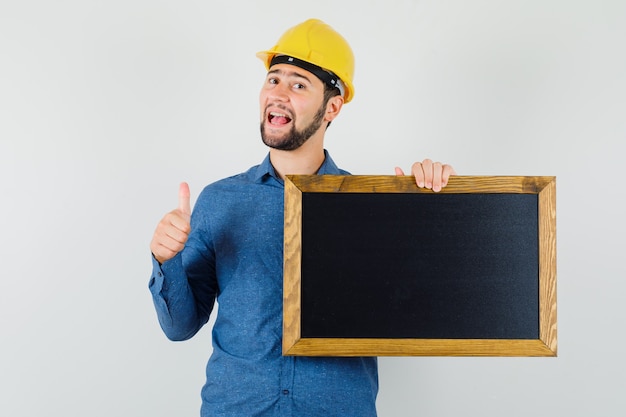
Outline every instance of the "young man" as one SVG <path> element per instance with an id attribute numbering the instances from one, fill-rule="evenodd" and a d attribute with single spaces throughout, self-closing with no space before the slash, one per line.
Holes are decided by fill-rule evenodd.
<path id="1" fill-rule="evenodd" d="M 354 92 L 352 81 L 354 61 L 351 49 L 345 40 L 329 26 L 318 20 L 311 19 L 289 29 L 272 49 L 258 54 L 269 70 L 260 95 L 260 123 L 262 140 L 269 148 L 269 154 L 262 163 L 241 174 L 211 184 L 202 191 L 191 214 L 188 185 L 182 183 L 179 192 L 179 207 L 166 215 L 158 225 L 150 245 L 153 256 L 153 272 L 149 286 L 163 331 L 171 340 L 184 340 L 192 337 L 208 320 L 217 298 L 219 309 L 213 331 L 213 351 L 206 370 L 207 380 L 202 392 L 202 416 L 315 416 L 368 417 L 376 415 L 375 403 L 378 387 L 376 357 L 344 358 L 282 357 L 281 352 L 282 322 L 283 177 L 288 174 L 349 174 L 337 167 L 323 145 L 326 127 L 338 116 L 343 105 L 352 99 Z M 425 160 L 413 165 L 412 171 L 418 186 L 440 190 L 454 173 L 451 166 Z M 396 168 L 397 175 L 404 175 L 401 169 Z"/>

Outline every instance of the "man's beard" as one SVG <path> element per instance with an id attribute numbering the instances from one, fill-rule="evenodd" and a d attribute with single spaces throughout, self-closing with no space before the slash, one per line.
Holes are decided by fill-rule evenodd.
<path id="1" fill-rule="evenodd" d="M 293 125 L 285 138 L 270 138 L 265 129 L 265 124 L 267 120 L 261 122 L 260 127 L 262 140 L 265 145 L 274 149 L 290 151 L 300 148 L 309 138 L 315 134 L 322 125 L 325 112 L 325 106 L 322 105 L 309 125 L 304 127 L 302 130 L 297 130 L 295 126 L 295 119 L 292 121 Z"/>

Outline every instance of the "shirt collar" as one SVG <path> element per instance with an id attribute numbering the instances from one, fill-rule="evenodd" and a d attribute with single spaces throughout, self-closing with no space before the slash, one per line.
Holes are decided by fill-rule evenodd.
<path id="1" fill-rule="evenodd" d="M 283 182 L 276 172 L 270 161 L 269 152 L 262 163 L 258 165 L 254 174 L 254 182 L 262 182 L 268 176 L 273 178 L 282 184 Z M 342 171 L 337 167 L 327 150 L 324 150 L 325 158 L 317 173 L 319 175 L 341 175 Z"/>

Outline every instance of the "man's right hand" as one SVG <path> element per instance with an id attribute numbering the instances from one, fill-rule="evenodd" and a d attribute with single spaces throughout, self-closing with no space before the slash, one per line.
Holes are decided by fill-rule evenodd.
<path id="1" fill-rule="evenodd" d="M 191 230 L 190 221 L 191 214 L 190 199 L 190 193 L 188 184 L 184 182 L 180 184 L 179 193 L 179 204 L 178 208 L 168 213 L 162 218 L 157 227 L 153 236 L 150 246 L 153 255 L 157 261 L 161 264 L 170 259 L 183 250 L 189 234 Z"/>

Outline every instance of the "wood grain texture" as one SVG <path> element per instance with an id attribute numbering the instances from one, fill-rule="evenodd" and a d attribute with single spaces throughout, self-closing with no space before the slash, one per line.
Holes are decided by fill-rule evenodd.
<path id="1" fill-rule="evenodd" d="M 539 338 L 535 340 L 487 339 L 407 339 L 383 338 L 379 339 L 361 338 L 301 338 L 301 266 L 302 194 L 308 192 L 325 193 L 433 193 L 433 191 L 417 187 L 412 176 L 315 176 L 287 176 L 285 183 L 284 309 L 283 334 L 283 354 L 305 356 L 557 356 L 556 285 L 556 178 L 512 176 L 505 177 L 471 176 L 456 176 L 451 178 L 448 185 L 441 193 L 471 194 L 480 193 L 505 193 L 538 194 L 539 278 Z"/>
<path id="2" fill-rule="evenodd" d="M 556 356 L 557 352 L 557 328 L 556 263 L 556 179 L 554 179 L 539 192 L 539 252 L 540 314 L 540 338 Z"/>
<path id="3" fill-rule="evenodd" d="M 555 356 L 554 352 L 540 340 L 466 339 L 351 339 L 325 338 L 311 339 L 300 339 L 300 340 L 283 354 L 287 355 L 308 356 L 479 356 L 508 357 L 515 356 L 534 357 Z"/>
<path id="4" fill-rule="evenodd" d="M 291 181 L 285 181 L 284 260 L 283 285 L 283 351 L 286 351 L 300 340 L 301 330 L 301 244 L 302 222 L 302 193 Z"/>
<path id="5" fill-rule="evenodd" d="M 435 193 L 431 190 L 417 187 L 413 176 L 361 176 L 315 175 L 286 176 L 296 187 L 307 192 L 345 192 L 372 193 L 378 192 L 391 193 Z M 537 194 L 555 179 L 552 177 L 506 176 L 455 176 L 450 178 L 447 186 L 440 191 L 440 193 L 516 193 Z"/>

